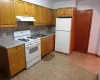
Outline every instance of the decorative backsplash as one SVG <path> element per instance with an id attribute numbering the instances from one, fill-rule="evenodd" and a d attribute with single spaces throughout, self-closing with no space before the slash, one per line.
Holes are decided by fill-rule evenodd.
<path id="1" fill-rule="evenodd" d="M 31 30 L 32 34 L 34 34 L 40 32 L 40 33 L 44 33 L 48 31 L 50 32 L 54 32 L 55 30 L 53 29 L 56 29 L 52 26 L 31 26 L 27 24 L 29 23 L 25 22 L 18 22 L 17 25 L 17 27 L 9 28 L 0 28 L 0 37 L 5 36 L 11 39 L 13 39 L 13 32 L 16 31 L 29 30 Z"/>

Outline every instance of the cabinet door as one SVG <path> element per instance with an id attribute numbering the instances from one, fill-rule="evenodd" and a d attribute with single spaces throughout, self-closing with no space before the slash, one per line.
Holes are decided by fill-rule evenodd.
<path id="1" fill-rule="evenodd" d="M 33 4 L 25 2 L 27 3 L 25 3 L 26 5 L 26 12 L 27 16 L 33 16 L 34 15 L 33 8 Z"/>
<path id="2" fill-rule="evenodd" d="M 55 36 L 53 35 L 51 36 L 50 37 L 50 51 L 51 53 L 54 49 L 55 45 Z"/>
<path id="3" fill-rule="evenodd" d="M 18 16 L 25 16 L 26 15 L 26 11 L 25 13 L 26 9 L 25 2 L 24 2 L 20 0 L 16 0 L 15 4 L 16 14 Z"/>
<path id="4" fill-rule="evenodd" d="M 37 5 L 33 4 L 33 13 L 32 11 L 33 15 L 34 19 L 36 16 L 35 17 L 36 13 L 36 6 Z"/>
<path id="5" fill-rule="evenodd" d="M 5 1 L 6 0 L 0 0 L 0 27 L 3 27 L 4 24 L 4 27 L 9 27 L 11 26 L 16 27 L 13 25 L 16 25 L 16 19 L 14 5 L 14 1 L 13 0 L 9 0 Z M 6 25 L 7 25 L 8 26 L 6 26 Z"/>
<path id="6" fill-rule="evenodd" d="M 34 24 L 37 25 L 41 24 L 40 23 L 40 6 L 36 5 L 36 11 L 35 18 L 36 20 Z"/>
<path id="7" fill-rule="evenodd" d="M 44 19 L 43 14 L 43 7 L 40 6 L 39 9 L 39 21 L 40 19 L 39 24 L 42 25 L 43 25 L 43 17 Z"/>
<path id="8" fill-rule="evenodd" d="M 53 14 L 51 9 L 48 9 L 48 25 L 51 25 L 52 23 L 53 18 Z"/>
<path id="9" fill-rule="evenodd" d="M 41 53 L 42 57 L 49 53 L 53 50 L 54 50 L 54 45 L 55 45 L 54 41 L 55 43 L 54 38 L 54 34 L 53 36 L 49 36 L 41 39 Z"/>
<path id="10" fill-rule="evenodd" d="M 47 53 L 47 42 L 46 38 L 42 38 L 41 41 L 41 53 L 42 57 L 46 55 Z"/>
<path id="11" fill-rule="evenodd" d="M 47 10 L 48 12 L 47 8 L 44 8 L 44 15 L 45 25 L 49 24 L 48 23 L 47 18 L 48 20 L 47 16 L 48 18 Z"/>
<path id="12" fill-rule="evenodd" d="M 54 11 L 53 9 L 53 19 L 52 24 L 54 24 L 55 26 L 56 22 L 57 12 L 56 8 Z"/>
<path id="13" fill-rule="evenodd" d="M 10 67 L 11 66 L 18 62 L 17 55 L 17 53 L 11 53 L 13 54 L 8 57 L 9 63 Z"/>
<path id="14" fill-rule="evenodd" d="M 50 23 L 52 26 L 53 18 L 53 11 L 54 10 L 50 9 Z"/>
<path id="15" fill-rule="evenodd" d="M 72 16 L 72 13 L 73 9 L 71 8 L 65 8 L 65 16 Z"/>
<path id="16" fill-rule="evenodd" d="M 46 48 L 47 46 L 46 53 L 47 54 L 51 52 L 51 47 L 50 46 L 51 42 L 50 37 L 47 37 L 46 40 L 47 40 L 46 45 L 47 45 Z"/>
<path id="17" fill-rule="evenodd" d="M 18 73 L 19 72 L 18 63 L 13 64 L 15 65 L 10 66 L 10 73 L 11 77 Z"/>
<path id="18" fill-rule="evenodd" d="M 57 10 L 57 17 L 64 17 L 64 8 L 60 8 L 58 9 Z"/>
<path id="19" fill-rule="evenodd" d="M 25 52 L 26 51 L 22 50 L 17 52 L 18 56 L 18 61 L 19 71 L 25 68 L 26 64 L 25 66 Z"/>
<path id="20" fill-rule="evenodd" d="M 46 8 L 45 16 L 46 18 L 46 24 L 47 26 L 49 24 L 49 20 L 48 15 L 49 17 L 48 11 L 49 13 L 48 8 Z"/>
<path id="21" fill-rule="evenodd" d="M 47 25 L 50 25 L 50 17 L 51 19 L 50 14 L 50 9 L 47 9 Z"/>
<path id="22" fill-rule="evenodd" d="M 45 7 L 42 7 L 42 18 L 43 16 L 42 20 L 42 24 L 45 25 L 46 21 L 45 12 Z"/>

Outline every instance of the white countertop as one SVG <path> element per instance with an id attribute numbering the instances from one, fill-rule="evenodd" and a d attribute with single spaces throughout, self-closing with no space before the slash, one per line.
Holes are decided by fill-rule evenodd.
<path id="1" fill-rule="evenodd" d="M 6 48 L 10 48 L 15 47 L 20 45 L 25 44 L 25 43 L 21 41 L 17 41 L 6 38 L 0 37 L 0 46 L 2 46 Z"/>

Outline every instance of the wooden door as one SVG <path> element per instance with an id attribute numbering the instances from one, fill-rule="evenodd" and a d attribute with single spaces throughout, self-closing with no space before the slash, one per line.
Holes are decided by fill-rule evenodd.
<path id="1" fill-rule="evenodd" d="M 85 10 L 81 11 L 81 10 L 77 12 L 76 22 L 75 35 L 75 50 L 81 52 L 86 53 L 88 49 L 89 40 L 90 34 L 91 25 L 92 17 L 92 10 Z"/>
<path id="2" fill-rule="evenodd" d="M 15 5 L 16 9 L 15 7 L 16 11 L 16 15 L 19 16 L 25 16 L 26 14 L 26 9 L 25 2 L 24 2 L 20 0 L 16 0 Z"/>
<path id="3" fill-rule="evenodd" d="M 2 25 L 8 25 L 3 27 L 10 27 L 12 24 L 13 28 L 15 24 L 16 26 L 16 19 L 14 5 L 14 1 L 13 0 L 9 0 L 5 1 L 6 0 L 0 0 L 0 25 L 2 28 Z"/>

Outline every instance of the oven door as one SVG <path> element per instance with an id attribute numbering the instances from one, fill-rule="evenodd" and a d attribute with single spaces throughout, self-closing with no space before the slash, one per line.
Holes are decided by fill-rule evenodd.
<path id="1" fill-rule="evenodd" d="M 31 61 L 37 57 L 40 56 L 41 57 L 40 44 L 38 43 L 34 43 L 36 44 L 32 44 L 31 46 L 26 47 L 26 62 L 30 62 Z"/>

